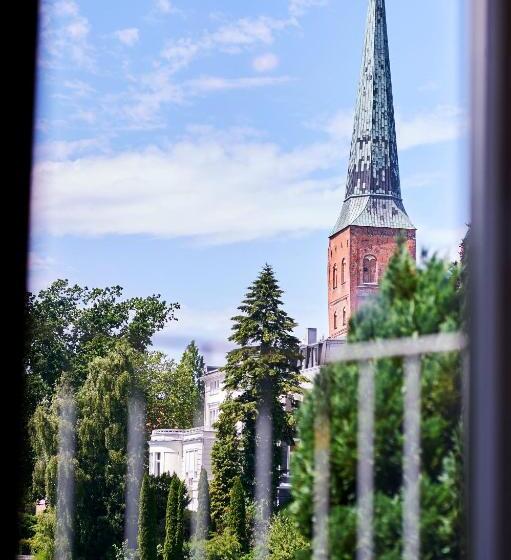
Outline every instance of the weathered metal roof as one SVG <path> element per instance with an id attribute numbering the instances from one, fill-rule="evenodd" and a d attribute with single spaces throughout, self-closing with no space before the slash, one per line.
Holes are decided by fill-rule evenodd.
<path id="1" fill-rule="evenodd" d="M 339 217 L 333 230 L 332 235 L 351 225 L 371 226 L 407 229 L 414 229 L 401 200 L 400 178 L 395 125 L 385 6 L 385 0 L 369 0 L 369 5 L 363 57 L 348 170 L 345 200 Z"/>

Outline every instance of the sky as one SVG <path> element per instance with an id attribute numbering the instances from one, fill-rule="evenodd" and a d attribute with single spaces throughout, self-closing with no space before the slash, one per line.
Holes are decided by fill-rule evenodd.
<path id="1" fill-rule="evenodd" d="M 59 277 L 88 287 L 122 285 L 127 297 L 160 294 L 166 301 L 181 303 L 177 319 L 154 337 L 154 347 L 177 359 L 189 341 L 195 338 L 209 365 L 221 365 L 229 345 L 230 322 L 248 287 L 266 262 L 273 266 L 283 291 L 286 310 L 298 323 L 296 334 L 302 339 L 307 327 L 317 327 L 319 336 L 327 334 L 326 260 L 328 237 L 342 205 L 364 35 L 367 0 L 121 0 L 42 0 L 41 11 L 35 152 L 33 175 L 30 290 L 41 290 Z M 418 247 L 454 259 L 469 218 L 466 163 L 467 129 L 465 19 L 462 0 L 386 0 L 403 201 L 417 231 Z"/>

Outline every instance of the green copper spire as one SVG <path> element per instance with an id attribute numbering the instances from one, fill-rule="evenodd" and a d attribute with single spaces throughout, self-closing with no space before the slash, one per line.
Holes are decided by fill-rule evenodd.
<path id="1" fill-rule="evenodd" d="M 415 229 L 404 208 L 401 197 L 399 169 L 394 113 L 385 5 L 385 0 L 369 0 L 364 50 L 350 155 L 346 188 L 346 197 L 332 235 L 352 225 L 409 229 Z"/>

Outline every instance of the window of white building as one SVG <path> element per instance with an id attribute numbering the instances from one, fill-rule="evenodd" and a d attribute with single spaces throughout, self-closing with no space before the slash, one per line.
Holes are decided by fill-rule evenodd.
<path id="1" fill-rule="evenodd" d="M 192 478 L 194 477 L 196 468 L 197 450 L 193 449 L 194 450 L 187 450 L 185 453 L 185 471 L 188 476 Z"/>
<path id="2" fill-rule="evenodd" d="M 219 413 L 218 405 L 214 407 L 211 407 L 209 410 L 209 425 L 212 426 L 216 421 L 218 417 Z"/>
<path id="3" fill-rule="evenodd" d="M 157 451 L 154 455 L 155 458 L 154 463 L 154 475 L 156 476 L 160 476 L 162 472 L 161 469 L 161 453 Z"/>

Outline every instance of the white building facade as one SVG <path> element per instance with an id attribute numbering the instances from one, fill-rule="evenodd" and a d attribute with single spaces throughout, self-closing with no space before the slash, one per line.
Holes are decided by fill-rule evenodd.
<path id="1" fill-rule="evenodd" d="M 203 377 L 205 393 L 203 417 L 204 426 L 185 430 L 175 429 L 163 429 L 153 430 L 149 443 L 149 473 L 154 476 L 159 476 L 164 473 L 175 474 L 185 481 L 191 501 L 188 508 L 195 512 L 197 507 L 199 475 L 203 467 L 206 471 L 210 480 L 212 476 L 211 463 L 211 453 L 215 437 L 214 424 L 218 418 L 220 406 L 227 396 L 224 386 L 224 373 L 218 368 L 207 368 Z M 317 329 L 308 329 L 306 341 L 301 347 L 302 356 L 301 369 L 307 380 L 304 388 L 309 388 L 321 365 L 335 360 L 339 347 L 346 341 L 337 339 L 329 339 L 317 341 Z M 284 452 L 287 458 L 281 488 L 283 495 L 288 494 L 290 487 L 288 473 L 290 453 L 288 449 Z"/>

